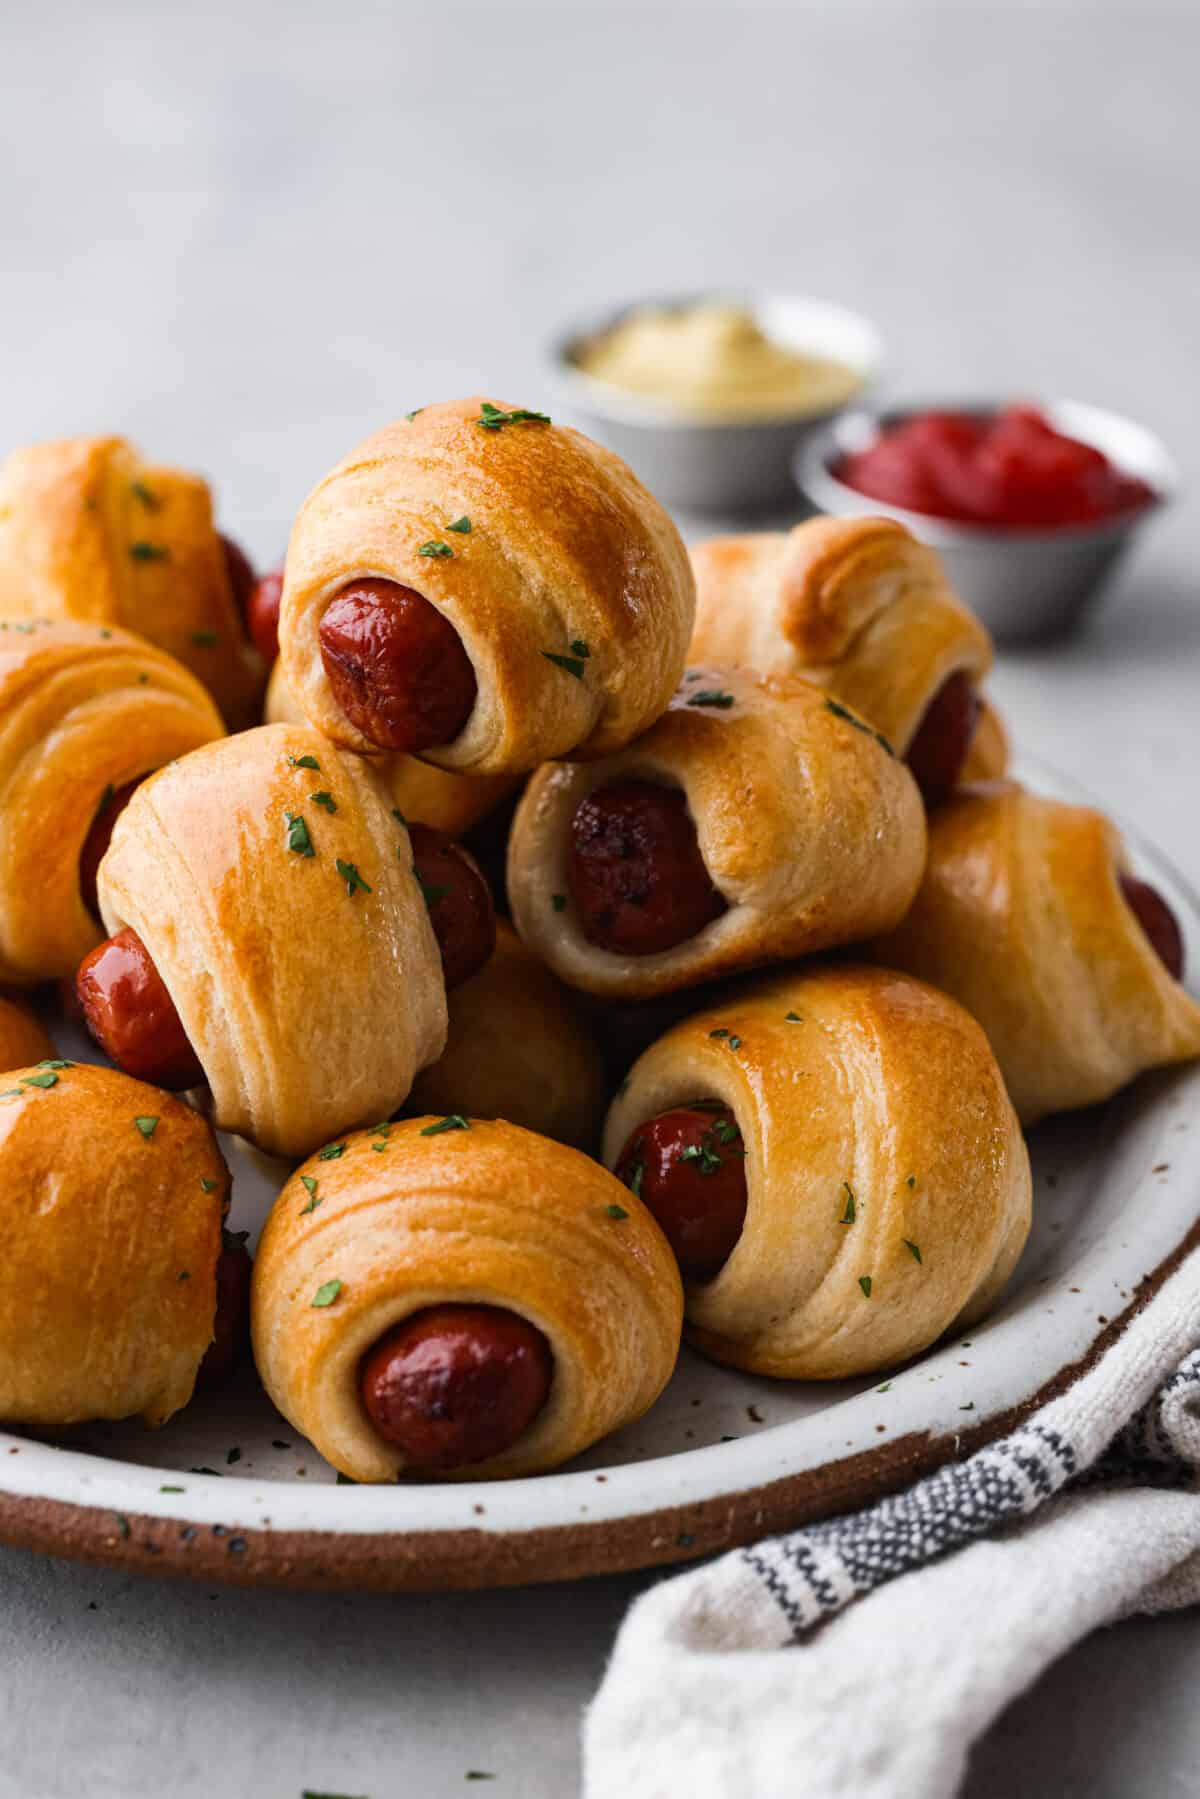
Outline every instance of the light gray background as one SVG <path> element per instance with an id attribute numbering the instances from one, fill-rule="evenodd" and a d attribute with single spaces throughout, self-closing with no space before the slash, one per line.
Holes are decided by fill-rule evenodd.
<path id="1" fill-rule="evenodd" d="M 876 317 L 889 342 L 894 388 L 915 395 L 1058 392 L 1128 410 L 1164 433 L 1194 483 L 1200 447 L 1196 394 L 1200 13 L 1187 7 L 812 6 L 762 11 L 575 7 L 422 11 L 387 5 L 142 7 L 125 0 L 79 4 L 0 5 L 0 422 L 4 442 L 114 427 L 215 479 L 226 524 L 262 559 L 278 554 L 298 498 L 359 435 L 416 404 L 480 388 L 521 405 L 552 400 L 540 349 L 562 315 L 641 292 L 724 282 L 774 283 L 850 303 Z M 468 1767 L 495 1771 L 495 1798 L 558 1799 L 577 1790 L 576 1725 L 636 1579 L 505 1596 L 328 1599 L 163 1587 L 1 1552 L 0 1795 L 295 1799 L 303 1786 L 379 1799 L 462 1792 Z M 1200 879 L 1198 508 L 1186 498 L 1156 532 L 1087 634 L 1066 646 L 1002 657 L 993 687 L 1022 744 L 1098 790 Z M 969 1799 L 1200 1792 L 1200 1631 L 1188 1616 L 1125 1625 L 1083 1644 L 1001 1719 L 977 1752 Z"/>

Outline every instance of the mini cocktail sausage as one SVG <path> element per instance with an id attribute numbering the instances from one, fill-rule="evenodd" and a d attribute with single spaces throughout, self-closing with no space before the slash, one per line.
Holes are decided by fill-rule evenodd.
<path id="1" fill-rule="evenodd" d="M 568 858 L 568 882 L 586 940 L 612 952 L 645 956 L 673 948 L 726 911 L 726 903 L 713 884 L 706 869 L 683 791 L 640 781 L 621 781 L 593 791 L 583 799 L 572 817 Z"/>
<path id="2" fill-rule="evenodd" d="M 959 780 L 970 749 L 980 711 L 978 692 L 967 672 L 961 670 L 948 677 L 932 698 L 923 715 L 905 758 L 927 802 L 935 802 L 949 793 Z"/>
<path id="3" fill-rule="evenodd" d="M 458 736 L 474 707 L 477 683 L 472 664 L 453 625 L 428 601 L 413 590 L 390 581 L 375 578 L 356 581 L 336 595 L 322 616 L 318 634 L 323 665 L 336 701 L 353 726 L 380 749 L 416 753 L 449 743 Z"/>
<path id="4" fill-rule="evenodd" d="M 744 1225 L 747 1200 L 744 1145 L 733 1111 L 717 1102 L 701 1102 L 667 1111 L 637 1127 L 627 1141 L 613 1172 L 639 1195 L 664 1232 L 686 1280 L 707 1280 L 718 1272 L 734 1248 Z"/>

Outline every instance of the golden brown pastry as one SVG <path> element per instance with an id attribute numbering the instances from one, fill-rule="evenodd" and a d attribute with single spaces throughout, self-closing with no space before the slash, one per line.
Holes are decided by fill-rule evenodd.
<path id="1" fill-rule="evenodd" d="M 230 1181 L 210 1126 L 186 1104 L 111 1070 L 57 1060 L 5 1075 L 0 1100 L 0 1420 L 43 1428 L 136 1415 L 157 1426 L 187 1403 L 213 1336 L 217 1305 L 217 1267 Z"/>
<path id="2" fill-rule="evenodd" d="M 99 625 L 120 625 L 141 635 L 186 665 L 212 693 L 231 729 L 251 723 L 266 671 L 247 640 L 234 591 L 234 579 L 254 578 L 234 545 L 227 547 L 214 528 L 211 490 L 200 476 L 147 462 L 127 440 L 115 437 L 74 438 L 17 449 L 0 466 L 0 612 L 10 617 L 72 619 Z"/>
<path id="3" fill-rule="evenodd" d="M 499 807 L 518 785 L 517 777 L 456 775 L 405 753 L 380 756 L 374 763 L 396 806 L 408 820 L 427 824 L 456 838 L 462 836 Z M 304 723 L 304 716 L 288 688 L 281 662 L 275 663 L 268 686 L 264 719 L 269 723 Z"/>
<path id="4" fill-rule="evenodd" d="M 272 1401 L 339 1471 L 360 1482 L 390 1481 L 403 1471 L 473 1479 L 532 1474 L 557 1465 L 646 1411 L 675 1366 L 683 1300 L 678 1273 L 664 1239 L 644 1208 L 597 1163 L 573 1150 L 507 1123 L 448 1117 L 411 1120 L 352 1136 L 335 1159 L 312 1158 L 283 1188 L 266 1223 L 255 1264 L 252 1318 L 256 1363 Z"/>
<path id="5" fill-rule="evenodd" d="M 1162 897 L 1135 876 L 1115 826 L 1096 810 L 1037 796 L 1010 782 L 961 790 L 931 822 L 928 870 L 913 908 L 901 926 L 872 947 L 878 960 L 921 976 L 952 994 L 973 1013 L 988 1034 L 1018 1112 L 1027 1124 L 1045 1114 L 1102 1101 L 1146 1068 L 1200 1056 L 1200 1009 L 1180 983 L 1184 946 L 1177 922 Z"/>
<path id="6" fill-rule="evenodd" d="M 144 782 L 119 820 L 99 875 L 100 910 L 112 938 L 129 929 L 165 992 L 155 999 L 148 980 L 141 981 L 147 1004 L 172 1007 L 212 1092 L 215 1122 L 278 1155 L 303 1156 L 341 1130 L 387 1115 L 405 1099 L 415 1072 L 441 1054 L 446 1032 L 446 1001 L 438 946 L 414 868 L 408 835 L 370 765 L 299 726 L 272 725 L 209 746 Z M 124 1022 L 100 1038 L 112 1054 Z M 128 980 L 114 996 L 125 1006 Z"/>
<path id="7" fill-rule="evenodd" d="M 982 1031 L 960 1006 L 920 981 L 871 968 L 842 965 L 777 975 L 682 1022 L 642 1055 L 610 1112 L 605 1129 L 604 1160 L 639 1192 L 694 1272 L 685 1290 L 689 1339 L 709 1357 L 756 1373 L 795 1379 L 842 1378 L 893 1365 L 926 1348 L 957 1320 L 975 1319 L 992 1303 L 1017 1262 L 1030 1224 L 1031 1180 L 1027 1152 L 1000 1074 Z"/>
<path id="8" fill-rule="evenodd" d="M 128 632 L 64 620 L 56 622 L 0 620 L 0 980 L 23 985 L 68 974 L 102 935 L 92 902 L 90 862 L 129 783 L 223 733 L 220 715 L 200 683 L 175 660 Z"/>
<path id="9" fill-rule="evenodd" d="M 289 543 L 280 621 L 281 657 L 286 680 L 311 723 L 336 742 L 363 753 L 405 750 L 461 775 L 519 775 L 550 757 L 608 755 L 645 730 L 665 707 L 682 671 L 693 619 L 694 589 L 686 552 L 671 520 L 619 459 L 576 432 L 534 414 L 475 399 L 425 407 L 365 440 L 321 482 L 300 510 Z"/>
<path id="10" fill-rule="evenodd" d="M 939 557 L 898 522 L 884 518 L 816 518 L 785 533 L 762 533 L 711 540 L 692 549 L 697 584 L 697 611 L 690 656 L 694 660 L 801 674 L 831 691 L 880 730 L 902 758 L 910 759 L 922 789 L 937 798 L 956 784 L 976 726 L 977 689 L 993 658 L 988 632 L 950 590 Z M 988 748 L 993 759 L 1000 741 L 989 725 Z"/>
<path id="11" fill-rule="evenodd" d="M 44 1059 L 55 1057 L 54 1045 L 40 1021 L 27 1008 L 16 1001 L 0 998 L 0 1069 L 24 1068 Z"/>
<path id="12" fill-rule="evenodd" d="M 500 921 L 494 954 L 482 970 L 449 996 L 449 1033 L 442 1057 L 418 1075 L 406 1105 L 409 1112 L 463 1113 L 482 1118 L 500 1118 L 587 1151 L 595 1145 L 606 1099 L 605 1076 L 600 1052 L 580 1013 L 578 1002 L 523 945 L 510 925 Z"/>
<path id="13" fill-rule="evenodd" d="M 873 729 L 820 689 L 794 676 L 758 676 L 749 670 L 691 670 L 665 715 L 635 745 L 599 763 L 546 765 L 531 779 L 518 808 L 509 847 L 508 887 L 514 922 L 524 941 L 568 984 L 605 997 L 648 998 L 744 969 L 863 939 L 877 932 L 880 917 L 897 923 L 916 893 L 925 860 L 924 813 L 913 778 Z"/>

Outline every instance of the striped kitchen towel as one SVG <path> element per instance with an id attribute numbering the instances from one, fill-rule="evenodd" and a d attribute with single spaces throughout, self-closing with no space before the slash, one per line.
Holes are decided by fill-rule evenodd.
<path id="1" fill-rule="evenodd" d="M 685 1575 L 666 1579 L 638 1599 L 627 1617 L 585 1727 L 585 1799 L 950 1799 L 962 1781 L 971 1744 L 1043 1669 L 1089 1631 L 1130 1612 L 1160 1610 L 1200 1600 L 1200 1257 L 1188 1257 L 1092 1367 L 1009 1436 L 870 1508 L 732 1553 Z"/>

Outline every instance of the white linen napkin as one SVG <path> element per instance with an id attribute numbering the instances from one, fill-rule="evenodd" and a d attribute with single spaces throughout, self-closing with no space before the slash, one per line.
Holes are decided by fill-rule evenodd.
<path id="1" fill-rule="evenodd" d="M 1093 1628 L 1132 1612 L 1168 1609 L 1200 1600 L 1200 1254 L 1197 1250 L 1181 1265 L 1092 1367 L 1013 1434 L 870 1508 L 732 1553 L 685 1575 L 666 1579 L 637 1600 L 621 1627 L 609 1668 L 584 1724 L 584 1799 L 936 1799 L 956 1793 L 972 1742 L 1045 1667 Z"/>

